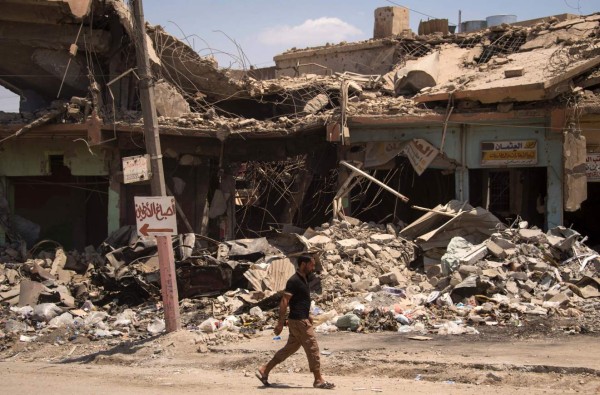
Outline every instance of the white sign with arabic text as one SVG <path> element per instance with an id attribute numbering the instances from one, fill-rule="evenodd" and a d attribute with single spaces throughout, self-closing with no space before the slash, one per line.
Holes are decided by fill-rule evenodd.
<path id="1" fill-rule="evenodd" d="M 176 211 L 176 207 L 175 198 L 170 196 L 160 197 L 145 197 L 135 196 L 134 200 L 136 219 L 137 230 L 139 235 L 146 236 L 167 236 L 177 234 Z"/>

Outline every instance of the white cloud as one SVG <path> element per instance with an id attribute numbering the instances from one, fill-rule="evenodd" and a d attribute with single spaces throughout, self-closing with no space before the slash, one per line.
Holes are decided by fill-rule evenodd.
<path id="1" fill-rule="evenodd" d="M 349 40 L 362 34 L 361 30 L 337 18 L 322 17 L 317 19 L 308 19 L 301 24 L 296 26 L 291 26 L 285 25 L 281 26 L 277 26 L 263 30 L 259 35 L 259 41 L 264 44 L 269 45 L 280 45 L 302 47 L 320 45 L 327 43 L 336 43 Z"/>

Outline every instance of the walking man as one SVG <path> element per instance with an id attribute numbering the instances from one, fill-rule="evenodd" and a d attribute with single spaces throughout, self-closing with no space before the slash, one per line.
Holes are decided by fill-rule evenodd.
<path id="1" fill-rule="evenodd" d="M 311 305 L 309 283 L 309 276 L 315 271 L 315 262 L 313 258 L 308 256 L 299 256 L 297 272 L 288 280 L 279 307 L 279 319 L 274 331 L 275 335 L 279 335 L 283 329 L 288 305 L 290 309 L 288 320 L 289 337 L 286 345 L 276 353 L 272 359 L 265 365 L 261 366 L 256 372 L 256 376 L 265 386 L 269 386 L 268 377 L 273 368 L 293 354 L 302 346 L 306 353 L 310 370 L 314 376 L 314 388 L 332 389 L 336 386 L 332 383 L 325 381 L 321 374 L 319 349 L 315 335 L 311 317 L 309 313 Z"/>

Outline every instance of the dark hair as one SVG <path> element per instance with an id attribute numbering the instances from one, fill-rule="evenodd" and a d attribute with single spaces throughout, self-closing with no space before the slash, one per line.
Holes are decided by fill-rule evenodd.
<path id="1" fill-rule="evenodd" d="M 298 266 L 299 266 L 303 263 L 309 263 L 312 259 L 312 257 L 305 255 L 300 255 L 297 260 Z"/>

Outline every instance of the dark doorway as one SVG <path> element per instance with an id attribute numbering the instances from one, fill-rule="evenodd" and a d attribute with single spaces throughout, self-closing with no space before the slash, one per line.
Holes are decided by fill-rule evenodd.
<path id="1" fill-rule="evenodd" d="M 530 226 L 534 225 L 543 228 L 545 221 L 545 205 L 547 185 L 546 168 L 500 168 L 498 169 L 474 169 L 469 171 L 470 204 L 474 206 L 480 206 L 490 211 L 505 223 L 510 223 L 519 217 L 524 220 L 528 221 Z"/>

